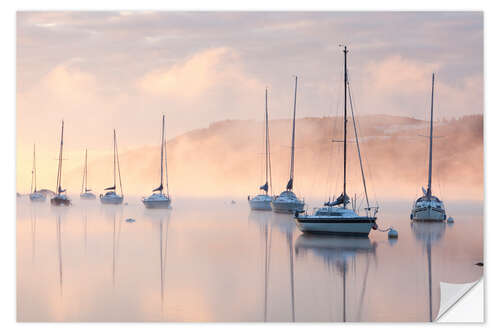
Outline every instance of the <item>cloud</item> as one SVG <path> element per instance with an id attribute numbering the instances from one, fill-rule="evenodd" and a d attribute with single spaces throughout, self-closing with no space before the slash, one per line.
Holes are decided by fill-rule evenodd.
<path id="1" fill-rule="evenodd" d="M 412 95 L 418 93 L 429 91 L 430 76 L 432 72 L 438 71 L 441 66 L 437 63 L 427 63 L 405 58 L 399 55 L 388 57 L 378 62 L 371 61 L 367 64 L 364 72 L 368 75 L 367 85 L 368 83 L 372 91 L 377 94 L 384 94 L 388 92 L 402 94 Z"/>
<path id="2" fill-rule="evenodd" d="M 43 78 L 39 87 L 38 88 L 38 92 L 49 98 L 55 99 L 59 102 L 84 103 L 93 92 L 97 86 L 96 78 L 90 74 L 82 71 L 77 68 L 71 66 L 71 64 L 64 64 L 56 67 Z"/>
<path id="3" fill-rule="evenodd" d="M 438 117 L 456 117 L 471 114 L 483 113 L 483 83 L 482 75 L 476 74 L 465 75 L 455 80 L 450 80 L 447 74 L 441 72 L 445 65 L 440 62 L 431 62 L 404 57 L 400 55 L 386 57 L 379 61 L 371 61 L 361 68 L 361 71 L 355 73 L 354 77 L 356 81 L 361 83 L 358 92 L 358 101 L 361 100 L 363 105 L 363 112 L 370 113 L 382 113 L 414 116 L 426 119 L 430 110 L 431 84 L 432 73 L 436 74 L 435 85 L 434 107 Z"/>
<path id="4" fill-rule="evenodd" d="M 149 72 L 139 79 L 138 86 L 141 92 L 158 96 L 164 96 L 177 99 L 198 97 L 209 92 L 213 89 L 226 87 L 230 89 L 226 93 L 235 92 L 235 89 L 241 91 L 245 90 L 262 89 L 263 85 L 256 79 L 247 74 L 241 65 L 239 56 L 233 49 L 223 47 L 204 50 L 195 54 L 184 61 L 167 68 L 159 69 Z"/>
<path id="5" fill-rule="evenodd" d="M 95 75 L 81 69 L 81 65 L 84 61 L 79 58 L 73 58 L 68 61 L 58 65 L 53 68 L 41 78 L 40 81 L 29 87 L 24 87 L 22 82 L 18 82 L 17 105 L 18 114 L 22 115 L 26 119 L 36 119 L 39 121 L 52 117 L 58 120 L 65 117 L 83 121 L 90 116 L 97 114 L 104 115 L 98 111 L 101 108 L 113 109 L 113 105 L 119 97 L 108 92 L 110 92 L 98 79 Z"/>

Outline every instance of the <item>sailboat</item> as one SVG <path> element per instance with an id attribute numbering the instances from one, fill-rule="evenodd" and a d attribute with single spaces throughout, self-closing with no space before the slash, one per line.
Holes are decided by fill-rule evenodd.
<path id="1" fill-rule="evenodd" d="M 346 191 L 346 177 L 347 165 L 346 161 L 347 145 L 347 94 L 348 90 L 347 61 L 347 55 L 348 51 L 345 45 L 343 51 L 344 55 L 344 134 L 343 145 L 344 149 L 343 158 L 343 191 L 339 197 L 335 200 L 326 202 L 323 207 L 317 209 L 313 214 L 309 215 L 303 212 L 296 212 L 295 217 L 296 225 L 302 232 L 309 233 L 318 233 L 361 236 L 368 236 L 372 228 L 377 228 L 375 215 L 379 209 L 375 207 L 370 207 L 359 146 L 355 119 L 351 104 L 352 116 L 362 176 L 367 207 L 365 208 L 366 216 L 358 216 L 353 203 L 349 209 L 350 199 Z"/>
<path id="2" fill-rule="evenodd" d="M 56 195 L 51 198 L 51 204 L 57 206 L 69 206 L 71 202 L 69 198 L 66 195 L 66 189 L 62 189 L 62 163 L 63 143 L 64 125 L 64 121 L 62 121 L 60 147 L 58 165 L 57 182 Z"/>
<path id="3" fill-rule="evenodd" d="M 260 186 L 260 190 L 264 192 L 263 194 L 259 194 L 253 197 L 248 196 L 249 205 L 252 210 L 272 210 L 271 205 L 272 197 L 267 193 L 269 193 L 270 186 L 272 190 L 272 185 L 270 185 L 270 173 L 271 167 L 270 154 L 269 147 L 270 149 L 269 138 L 268 113 L 268 92 L 266 88 L 265 93 L 265 143 L 265 152 L 266 156 L 265 160 L 266 166 L 266 181 L 264 185 Z"/>
<path id="4" fill-rule="evenodd" d="M 143 198 L 142 202 L 143 202 L 146 208 L 170 208 L 171 200 L 168 191 L 168 184 L 167 161 L 166 151 L 165 132 L 165 117 L 163 114 L 162 123 L 162 133 L 160 167 L 160 184 L 158 188 L 153 189 L 153 194 L 146 198 Z M 165 166 L 166 192 L 166 195 L 164 192 L 164 188 L 163 184 L 164 178 L 164 164 Z"/>
<path id="5" fill-rule="evenodd" d="M 443 202 L 437 197 L 433 195 L 431 187 L 432 183 L 432 160 L 433 138 L 433 112 L 434 90 L 434 72 L 432 76 L 431 110 L 430 128 L 429 145 L 429 159 L 428 182 L 427 190 L 422 187 L 423 196 L 417 199 L 414 203 L 410 217 L 413 221 L 418 221 L 441 222 L 446 220 L 446 214 Z"/>
<path id="6" fill-rule="evenodd" d="M 86 200 L 92 200 L 96 199 L 96 195 L 90 191 L 93 191 L 87 187 L 87 178 L 88 180 L 87 171 L 87 149 L 85 149 L 85 153 L 84 168 L 83 174 L 82 187 L 81 191 L 80 198 Z"/>
<path id="7" fill-rule="evenodd" d="M 36 202 L 44 202 L 46 199 L 46 195 L 42 192 L 37 191 L 36 176 L 36 159 L 35 150 L 35 146 L 34 144 L 33 157 L 33 164 L 32 175 L 31 192 L 29 196 L 30 200 Z"/>
<path id="8" fill-rule="evenodd" d="M 117 131 L 113 130 L 113 140 L 114 138 L 113 153 L 114 157 L 113 162 L 113 169 L 114 181 L 113 186 L 103 189 L 107 191 L 104 195 L 100 193 L 100 199 L 102 204 L 122 204 L 123 200 L 123 193 L 122 186 L 120 169 L 117 148 L 116 132 Z M 121 196 L 116 193 L 116 174 L 118 169 L 118 172 Z"/>
<path id="9" fill-rule="evenodd" d="M 290 177 L 285 190 L 278 196 L 273 199 L 271 203 L 272 208 L 273 212 L 280 213 L 289 213 L 293 214 L 297 211 L 302 211 L 304 207 L 304 201 L 297 198 L 293 191 L 294 169 L 295 143 L 295 128 L 296 108 L 297 86 L 297 81 L 299 77 L 295 76 L 295 88 L 293 113 L 292 134 L 291 160 L 290 167 Z"/>

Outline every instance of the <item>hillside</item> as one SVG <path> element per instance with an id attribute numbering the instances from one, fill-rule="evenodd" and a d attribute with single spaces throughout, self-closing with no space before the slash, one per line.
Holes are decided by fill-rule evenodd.
<path id="1" fill-rule="evenodd" d="M 174 195 L 193 196 L 215 195 L 245 196 L 249 193 L 255 193 L 263 182 L 263 123 L 249 120 L 227 120 L 212 124 L 207 128 L 192 131 L 169 140 L 167 146 L 170 188 Z M 420 188 L 427 183 L 428 140 L 424 136 L 428 134 L 428 122 L 406 117 L 377 115 L 358 118 L 362 151 L 371 195 L 379 199 L 385 198 L 398 199 L 412 198 L 420 193 Z M 483 193 L 483 118 L 480 114 L 435 124 L 434 177 L 434 191 L 449 199 L 473 198 L 482 199 Z M 295 185 L 296 192 L 303 196 L 324 198 L 330 193 L 340 192 L 342 174 L 342 144 L 333 143 L 332 139 L 342 139 L 342 122 L 339 118 L 322 117 L 297 119 Z M 148 195 L 153 187 L 157 186 L 159 169 L 159 150 L 157 146 L 149 146 L 121 152 L 122 177 L 126 194 Z M 288 179 L 290 152 L 291 121 L 287 118 L 270 121 L 273 189 L 276 194 L 283 189 Z M 352 122 L 349 121 L 348 175 L 350 194 L 361 193 L 359 168 L 352 130 Z M 89 180 L 96 189 L 108 185 L 111 175 L 109 159 L 89 161 Z M 81 170 L 71 170 L 66 179 L 80 180 Z M 109 174 L 92 174 L 92 170 L 108 170 Z M 76 182 L 67 186 L 79 188 Z"/>

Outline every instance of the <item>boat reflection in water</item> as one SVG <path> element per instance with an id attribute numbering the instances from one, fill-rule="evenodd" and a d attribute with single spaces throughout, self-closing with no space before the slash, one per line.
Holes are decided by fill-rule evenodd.
<path id="1" fill-rule="evenodd" d="M 288 252 L 289 263 L 290 271 L 290 288 L 291 310 L 291 321 L 295 323 L 295 278 L 294 263 L 293 240 L 293 234 L 296 229 L 293 222 L 293 218 L 289 215 L 277 214 L 272 214 L 272 224 L 278 231 L 286 236 L 286 245 Z"/>
<path id="2" fill-rule="evenodd" d="M 439 243 L 442 239 L 446 229 L 446 223 L 436 223 L 420 222 L 412 221 L 411 226 L 412 232 L 416 239 L 423 244 L 426 251 L 427 258 L 428 284 L 428 303 L 429 321 L 432 322 L 433 320 L 433 309 L 432 282 L 432 247 Z"/>
<path id="3" fill-rule="evenodd" d="M 119 249 L 120 242 L 121 228 L 121 222 L 122 218 L 118 218 L 118 222 L 117 219 L 116 215 L 116 210 L 114 210 L 113 219 L 113 241 L 112 262 L 112 280 L 113 288 L 115 288 L 116 282 L 116 265 Z"/>
<path id="4" fill-rule="evenodd" d="M 166 281 L 165 283 L 166 272 L 168 240 L 168 236 L 171 212 L 171 210 L 147 210 L 143 213 L 150 221 L 152 225 L 154 236 L 158 237 L 159 263 L 159 270 L 160 272 L 159 277 L 160 299 L 160 311 L 163 317 L 164 311 L 165 295 Z"/>
<path id="5" fill-rule="evenodd" d="M 107 224 L 111 222 L 112 224 L 112 238 L 111 243 L 112 247 L 111 256 L 111 279 L 112 289 L 114 290 L 116 286 L 118 268 L 117 270 L 119 255 L 120 241 L 122 225 L 123 215 L 123 206 L 118 206 L 104 205 L 100 206 L 100 210 Z M 85 226 L 86 224 L 86 216 L 85 218 Z M 87 237 L 85 234 L 85 240 Z"/>
<path id="6" fill-rule="evenodd" d="M 375 258 L 377 244 L 372 242 L 369 238 L 360 238 L 340 236 L 303 234 L 297 238 L 295 245 L 295 251 L 298 261 L 302 257 L 309 253 L 316 257 L 321 258 L 325 265 L 331 270 L 341 273 L 342 277 L 342 322 L 349 321 L 346 317 L 346 278 L 349 262 L 354 264 L 356 257 L 361 254 L 366 256 L 371 255 Z M 362 288 L 360 292 L 360 301 L 357 307 L 358 313 L 357 318 L 353 318 L 352 321 L 361 321 L 360 316 L 366 289 L 370 260 L 366 260 L 366 268 L 364 274 Z"/>
<path id="7" fill-rule="evenodd" d="M 263 273 L 264 288 L 263 293 L 263 321 L 267 323 L 268 303 L 268 293 L 269 269 L 271 261 L 272 232 L 272 226 L 270 222 L 271 218 L 271 214 L 264 212 L 254 211 L 250 211 L 249 217 L 249 221 L 256 223 L 258 225 L 261 235 L 260 239 L 264 239 L 264 244 L 260 246 L 264 248 Z"/>
<path id="8" fill-rule="evenodd" d="M 37 224 L 37 211 L 36 206 L 32 206 L 30 210 L 30 226 L 31 240 L 32 260 L 32 264 L 36 263 L 35 262 L 36 250 L 36 244 Z"/>
<path id="9" fill-rule="evenodd" d="M 61 214 L 58 214 L 56 220 L 57 249 L 58 253 L 58 267 L 59 287 L 60 295 L 62 298 L 63 290 L 63 266 L 62 245 L 62 241 L 61 220 Z"/>

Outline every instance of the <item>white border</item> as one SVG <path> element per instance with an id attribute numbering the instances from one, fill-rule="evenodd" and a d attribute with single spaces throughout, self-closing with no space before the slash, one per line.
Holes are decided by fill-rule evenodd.
<path id="1" fill-rule="evenodd" d="M 285 329 L 289 331 L 296 332 L 311 328 L 320 331 L 330 331 L 337 328 L 360 330 L 368 329 L 383 332 L 403 329 L 408 332 L 421 330 L 423 325 L 411 324 L 301 324 L 297 325 L 281 324 L 262 325 L 258 324 L 117 324 L 16 324 L 15 258 L 15 108 L 15 24 L 16 10 L 110 10 L 114 9 L 205 10 L 371 10 L 485 10 L 485 28 L 485 153 L 485 222 L 485 235 L 492 237 L 500 234 L 497 220 L 492 206 L 498 197 L 497 188 L 500 188 L 498 172 L 498 152 L 500 117 L 500 108 L 498 99 L 500 84 L 498 84 L 500 55 L 498 51 L 498 36 L 500 21 L 500 15 L 495 2 L 421 0 L 417 2 L 390 1 L 386 0 L 372 1 L 360 1 L 352 0 L 344 2 L 318 1 L 277 1 L 273 2 L 258 0 L 242 2 L 216 0 L 206 1 L 190 1 L 164 2 L 145 0 L 139 1 L 125 0 L 104 2 L 93 0 L 71 2 L 59 0 L 31 1 L 21 1 L 4 3 L 0 12 L 2 50 L 0 54 L 1 60 L 2 121 L 1 136 L 3 160 L 0 164 L 2 179 L 1 203 L 4 209 L 3 214 L 0 243 L 3 268 L 0 278 L 2 293 L 0 312 L 3 332 L 32 330 L 56 332 L 70 329 L 76 332 L 83 332 L 89 330 L 100 330 L 119 329 L 122 333 L 146 329 L 160 331 L 167 329 L 216 331 L 221 332 L 245 331 Z M 498 281 L 498 269 L 495 265 L 495 254 L 499 255 L 498 242 L 494 240 L 490 241 L 485 236 L 485 270 L 488 281 Z M 485 318 L 488 328 L 498 325 L 498 316 L 488 316 L 490 308 L 495 313 L 497 308 L 498 282 L 488 283 L 488 293 Z M 435 330 L 469 331 L 476 328 L 469 325 L 450 324 L 446 325 L 427 324 L 424 329 Z M 487 260 L 488 254 L 493 254 L 493 260 Z"/>

